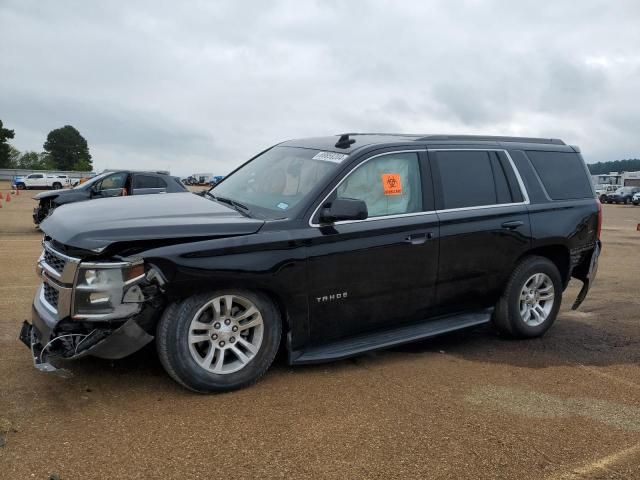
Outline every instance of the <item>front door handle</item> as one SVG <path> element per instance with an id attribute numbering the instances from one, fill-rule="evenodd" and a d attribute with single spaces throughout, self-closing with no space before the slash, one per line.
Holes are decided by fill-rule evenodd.
<path id="1" fill-rule="evenodd" d="M 429 239 L 433 238 L 433 236 L 432 232 L 425 232 L 427 233 L 422 233 L 412 234 L 408 236 L 405 238 L 405 242 L 411 243 L 413 245 L 418 245 L 423 244 L 425 243 L 427 239 Z"/>
<path id="2" fill-rule="evenodd" d="M 506 229 L 512 230 L 524 225 L 524 222 L 519 220 L 515 220 L 513 221 L 509 221 L 502 223 L 502 227 Z"/>

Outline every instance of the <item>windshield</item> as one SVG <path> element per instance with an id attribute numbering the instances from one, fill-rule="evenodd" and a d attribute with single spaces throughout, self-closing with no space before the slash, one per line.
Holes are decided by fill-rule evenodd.
<path id="1" fill-rule="evenodd" d="M 277 212 L 289 211 L 305 198 L 328 174 L 336 169 L 339 164 L 347 155 L 304 148 L 277 146 L 257 157 L 211 189 L 210 193 L 218 197 L 229 199 L 249 207 L 256 207 Z"/>
<path id="2" fill-rule="evenodd" d="M 623 188 L 619 188 L 615 193 L 623 194 L 630 193 L 631 193 L 633 189 L 630 187 L 621 187 Z"/>

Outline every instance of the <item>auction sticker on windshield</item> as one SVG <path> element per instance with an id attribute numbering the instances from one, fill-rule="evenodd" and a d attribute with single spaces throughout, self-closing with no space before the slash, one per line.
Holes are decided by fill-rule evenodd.
<path id="1" fill-rule="evenodd" d="M 336 163 L 340 163 L 349 155 L 332 152 L 319 152 L 311 159 L 315 160 L 319 160 L 328 161 Z"/>

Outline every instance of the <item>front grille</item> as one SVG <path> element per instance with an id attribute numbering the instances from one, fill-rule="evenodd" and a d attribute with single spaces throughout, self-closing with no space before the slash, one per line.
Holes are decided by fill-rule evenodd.
<path id="1" fill-rule="evenodd" d="M 58 306 L 59 292 L 54 288 L 47 283 L 43 283 L 43 290 L 44 298 L 48 304 L 57 309 Z"/>
<path id="2" fill-rule="evenodd" d="M 50 251 L 45 249 L 44 256 L 44 261 L 52 268 L 59 273 L 63 273 L 66 262 L 64 259 L 59 257 Z"/>

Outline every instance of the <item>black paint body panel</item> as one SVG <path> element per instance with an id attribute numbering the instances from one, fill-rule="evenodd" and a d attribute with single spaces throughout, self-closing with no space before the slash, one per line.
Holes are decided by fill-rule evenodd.
<path id="1" fill-rule="evenodd" d="M 581 253 L 594 248 L 599 214 L 596 199 L 553 201 L 547 196 L 526 155 L 527 149 L 574 152 L 566 145 L 469 140 L 423 140 L 395 137 L 385 143 L 376 138 L 344 149 L 334 148 L 331 139 L 291 141 L 284 145 L 306 146 L 349 154 L 328 183 L 316 187 L 307 205 L 293 218 L 265 221 L 247 218 L 221 204 L 193 195 L 167 195 L 148 197 L 108 199 L 65 208 L 65 222 L 61 221 L 62 208 L 43 223 L 42 229 L 59 243 L 105 252 L 92 254 L 97 258 L 123 254 L 143 258 L 146 263 L 156 266 L 166 278 L 165 292 L 169 300 L 177 300 L 199 292 L 230 288 L 257 289 L 271 294 L 283 315 L 290 353 L 316 350 L 344 338 L 399 328 L 442 315 L 478 311 L 494 306 L 519 257 L 551 247 L 566 252 L 573 268 L 584 260 Z M 314 227 L 316 209 L 345 174 L 366 158 L 385 152 L 420 150 L 424 213 Z M 438 174 L 433 171 L 428 151 L 433 148 L 495 149 L 507 151 L 518 169 L 530 201 L 490 208 L 438 210 Z"/>

